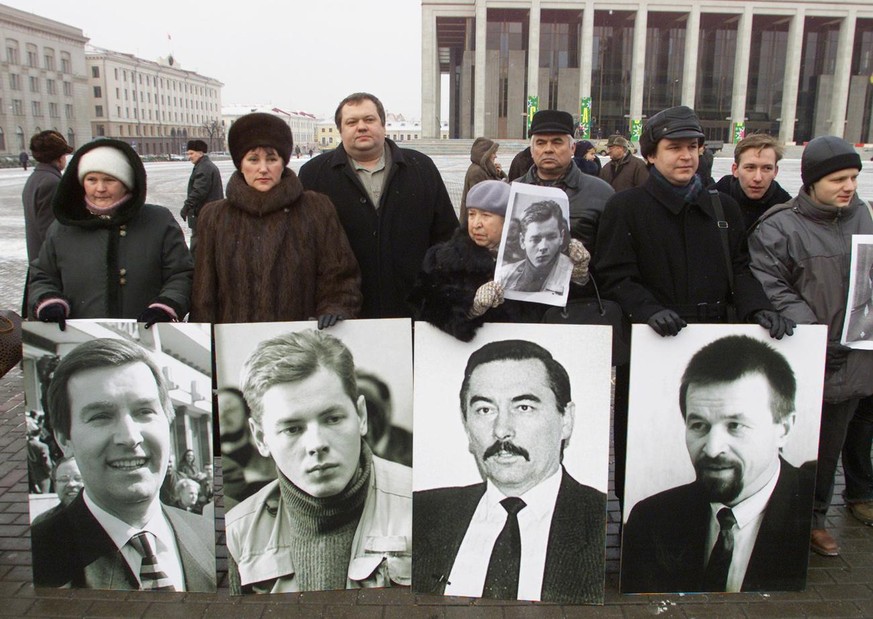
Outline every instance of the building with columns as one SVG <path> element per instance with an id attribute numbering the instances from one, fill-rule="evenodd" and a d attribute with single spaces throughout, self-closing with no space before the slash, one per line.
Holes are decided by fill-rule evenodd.
<path id="1" fill-rule="evenodd" d="M 732 142 L 745 132 L 763 131 L 778 135 L 783 142 L 803 142 L 822 134 L 840 135 L 854 143 L 873 143 L 873 1 L 845 0 L 839 3 L 801 0 L 422 0 L 422 136 L 438 138 L 441 99 L 449 98 L 450 137 L 524 138 L 531 108 L 570 110 L 593 138 L 618 132 L 635 137 L 646 118 L 671 105 L 685 104 L 697 110 L 708 138 Z M 448 92 L 443 92 L 443 75 L 448 75 Z"/>

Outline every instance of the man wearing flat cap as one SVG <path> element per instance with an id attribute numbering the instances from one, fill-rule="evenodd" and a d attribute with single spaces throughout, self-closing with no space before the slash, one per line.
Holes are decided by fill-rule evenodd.
<path id="1" fill-rule="evenodd" d="M 569 113 L 557 110 L 539 110 L 533 117 L 530 128 L 531 152 L 534 164 L 518 181 L 528 184 L 561 188 L 568 196 L 570 207 L 570 224 L 573 237 L 579 239 L 591 254 L 595 256 L 595 244 L 599 220 L 606 202 L 614 192 L 608 184 L 600 179 L 583 173 L 573 162 L 573 155 L 575 150 L 573 118 Z"/>
<path id="2" fill-rule="evenodd" d="M 186 220 L 191 231 L 190 249 L 193 256 L 196 246 L 196 221 L 201 207 L 207 203 L 222 199 L 224 195 L 220 173 L 217 167 L 210 159 L 207 154 L 208 148 L 204 140 L 194 139 L 187 143 L 187 157 L 194 165 L 188 184 L 187 197 L 181 210 L 181 217 Z"/>
<path id="3" fill-rule="evenodd" d="M 610 158 L 610 162 L 600 170 L 600 178 L 610 184 L 616 192 L 640 186 L 647 180 L 649 175 L 646 165 L 643 160 L 633 155 L 630 151 L 630 141 L 618 134 L 614 134 L 608 137 L 607 146 L 607 152 Z"/>
<path id="4" fill-rule="evenodd" d="M 617 194 L 607 202 L 599 232 L 601 250 L 595 257 L 595 272 L 599 275 L 602 292 L 620 304 L 625 315 L 632 323 L 646 323 L 662 336 L 675 336 L 689 323 L 755 322 L 768 329 L 772 337 L 778 338 L 791 333 L 794 323 L 776 312 L 749 267 L 749 256 L 743 241 L 745 226 L 737 203 L 727 194 L 707 191 L 697 175 L 699 148 L 704 142 L 705 135 L 695 112 L 686 106 L 675 106 L 653 115 L 645 125 L 640 140 L 640 149 L 649 166 L 649 178 L 643 185 Z M 616 405 L 614 432 L 616 455 L 616 494 L 620 499 L 623 495 L 626 430 L 626 409 Z M 616 368 L 616 392 L 624 394 L 627 390 L 627 365 Z"/>

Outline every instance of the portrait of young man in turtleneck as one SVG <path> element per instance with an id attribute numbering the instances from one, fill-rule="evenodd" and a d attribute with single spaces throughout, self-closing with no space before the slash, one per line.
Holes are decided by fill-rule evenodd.
<path id="1" fill-rule="evenodd" d="M 231 594 L 272 593 L 410 585 L 411 564 L 411 469 L 374 456 L 364 439 L 367 432 L 367 404 L 357 388 L 353 355 L 342 341 L 320 330 L 306 330 L 277 336 L 260 342 L 242 369 L 241 387 L 252 414 L 249 424 L 259 452 L 275 461 L 278 478 L 227 512 L 226 525 Z"/>

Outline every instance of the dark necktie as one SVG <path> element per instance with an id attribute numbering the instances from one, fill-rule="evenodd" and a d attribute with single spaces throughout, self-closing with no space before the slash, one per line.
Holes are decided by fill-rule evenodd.
<path id="1" fill-rule="evenodd" d="M 150 590 L 175 591 L 175 588 L 166 574 L 162 571 L 158 565 L 158 560 L 152 547 L 146 532 L 140 532 L 131 537 L 129 543 L 142 557 L 140 572 L 141 590 Z"/>
<path id="2" fill-rule="evenodd" d="M 734 547 L 734 538 L 733 527 L 737 522 L 730 508 L 724 507 L 716 514 L 720 527 L 720 532 L 707 564 L 704 576 L 704 591 L 720 592 L 726 590 L 726 584 Z"/>
<path id="3" fill-rule="evenodd" d="M 524 501 L 517 497 L 509 497 L 501 500 L 501 505 L 507 512 L 506 521 L 494 545 L 484 583 L 482 597 L 497 599 L 517 599 L 521 552 L 521 541 L 517 513 L 526 506 Z"/>

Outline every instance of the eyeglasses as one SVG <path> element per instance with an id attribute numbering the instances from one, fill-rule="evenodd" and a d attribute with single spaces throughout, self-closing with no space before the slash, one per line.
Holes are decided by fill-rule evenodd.
<path id="1" fill-rule="evenodd" d="M 74 476 L 60 476 L 55 479 L 56 482 L 67 483 L 74 481 L 78 483 L 83 483 L 83 478 L 79 474 Z"/>

